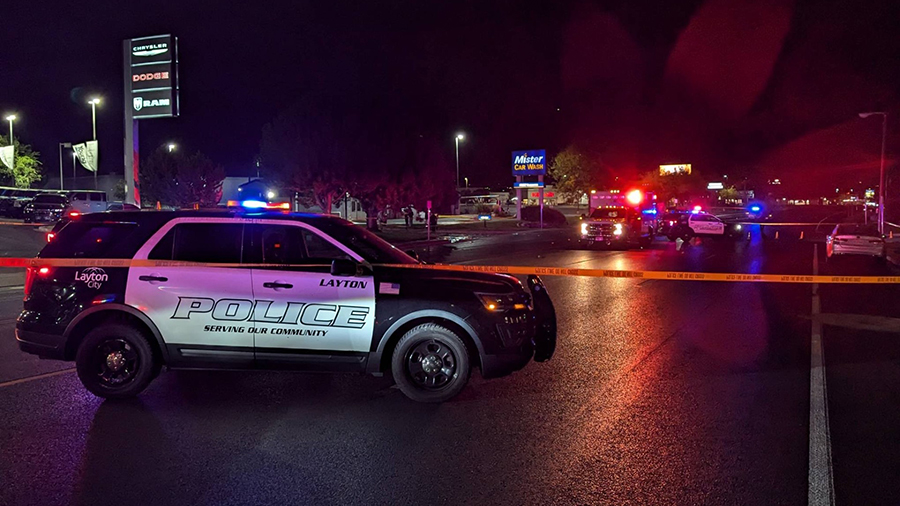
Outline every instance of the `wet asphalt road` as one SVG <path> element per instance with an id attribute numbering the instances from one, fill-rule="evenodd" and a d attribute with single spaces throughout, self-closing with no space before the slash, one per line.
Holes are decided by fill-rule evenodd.
<path id="1" fill-rule="evenodd" d="M 559 347 L 551 362 L 530 365 L 511 376 L 485 382 L 476 373 L 460 396 L 442 405 L 418 405 L 405 399 L 388 378 L 261 372 L 165 372 L 135 401 L 106 403 L 85 392 L 67 363 L 40 361 L 15 349 L 12 322 L 21 305 L 17 289 L 0 290 L 0 409 L 3 417 L 0 504 L 460 504 L 803 504 L 807 502 L 810 390 L 811 287 L 807 286 L 624 279 L 546 278 L 559 318 Z M 896 335 L 897 291 L 893 286 L 821 287 L 834 489 L 839 504 L 893 504 L 898 496 L 897 464 L 900 385 L 900 343 Z M 682 253 L 663 241 L 644 251 L 581 250 L 559 233 L 545 232 L 470 241 L 429 253 L 444 262 L 566 267 L 811 274 L 814 245 L 798 241 L 704 242 Z M 890 268 L 876 263 L 846 262 L 822 270 L 845 274 L 889 274 Z"/>

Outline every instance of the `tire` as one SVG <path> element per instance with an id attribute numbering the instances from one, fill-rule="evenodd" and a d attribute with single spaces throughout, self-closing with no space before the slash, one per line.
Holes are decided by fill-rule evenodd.
<path id="1" fill-rule="evenodd" d="M 392 356 L 392 373 L 395 381 L 401 391 L 411 400 L 421 402 L 437 403 L 446 401 L 457 395 L 466 386 L 471 372 L 468 351 L 462 339 L 449 329 L 433 323 L 426 323 L 415 327 L 404 334 L 395 346 Z"/>
<path id="2" fill-rule="evenodd" d="M 123 323 L 106 323 L 87 333 L 76 353 L 76 369 L 80 380 L 87 390 L 99 397 L 110 399 L 119 399 L 133 397 L 143 391 L 160 371 L 161 363 L 143 333 L 133 326 Z"/>
<path id="3" fill-rule="evenodd" d="M 677 238 L 681 238 L 685 243 L 695 236 L 694 235 L 693 230 L 685 226 L 681 226 L 673 231 L 673 235 Z"/>

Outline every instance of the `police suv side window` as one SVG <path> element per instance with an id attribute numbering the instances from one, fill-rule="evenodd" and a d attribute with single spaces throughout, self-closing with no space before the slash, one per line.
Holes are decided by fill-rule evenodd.
<path id="1" fill-rule="evenodd" d="M 305 263 L 306 255 L 300 228 L 291 226 L 259 225 L 253 225 L 253 232 L 252 247 L 254 251 L 249 254 L 250 262 L 254 263 L 283 264 L 300 264 Z"/>
<path id="2" fill-rule="evenodd" d="M 350 256 L 320 236 L 308 230 L 304 229 L 302 233 L 307 252 L 308 260 L 312 263 L 329 263 L 333 260 L 338 259 L 346 259 L 353 260 Z"/>
<path id="3" fill-rule="evenodd" d="M 246 242 L 244 260 L 248 263 L 259 263 L 289 265 L 306 265 L 313 264 L 330 265 L 332 260 L 340 258 L 351 259 L 348 255 L 338 248 L 313 232 L 299 226 L 263 224 L 249 226 L 250 240 Z"/>
<path id="4" fill-rule="evenodd" d="M 181 223 L 176 225 L 161 239 L 148 256 L 149 259 L 219 263 L 240 263 L 243 225 L 232 223 Z"/>

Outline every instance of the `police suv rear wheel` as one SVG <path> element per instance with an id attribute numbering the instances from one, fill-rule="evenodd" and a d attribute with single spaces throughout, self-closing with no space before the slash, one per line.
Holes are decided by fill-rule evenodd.
<path id="1" fill-rule="evenodd" d="M 418 402 L 443 402 L 455 396 L 466 386 L 470 373 L 470 362 L 465 343 L 453 331 L 436 324 L 429 323 L 416 326 L 407 332 L 396 345 L 392 357 L 392 373 L 399 388 L 409 398 Z"/>
<path id="2" fill-rule="evenodd" d="M 111 399 L 133 397 L 142 392 L 159 371 L 160 366 L 146 337 L 137 329 L 124 323 L 108 323 L 98 327 L 87 334 L 78 349 L 76 356 L 76 371 L 85 388 L 96 396 Z"/>

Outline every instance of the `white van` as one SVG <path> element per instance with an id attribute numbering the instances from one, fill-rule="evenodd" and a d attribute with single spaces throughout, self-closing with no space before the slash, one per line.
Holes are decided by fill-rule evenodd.
<path id="1" fill-rule="evenodd" d="M 67 192 L 70 203 L 70 207 L 74 210 L 83 213 L 101 212 L 107 210 L 107 196 L 105 192 L 92 190 L 77 190 Z"/>

